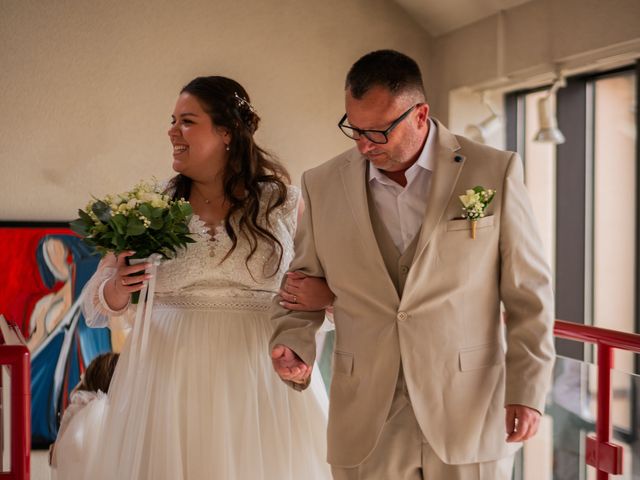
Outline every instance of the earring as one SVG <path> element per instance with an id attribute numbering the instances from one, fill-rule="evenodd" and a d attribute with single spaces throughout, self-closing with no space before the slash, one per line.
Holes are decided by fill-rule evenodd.
<path id="1" fill-rule="evenodd" d="M 229 145 L 226 145 L 226 151 L 230 151 L 230 149 Z"/>

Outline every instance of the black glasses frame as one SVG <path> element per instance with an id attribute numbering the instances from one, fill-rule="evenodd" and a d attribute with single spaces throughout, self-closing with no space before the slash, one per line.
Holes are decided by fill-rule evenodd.
<path id="1" fill-rule="evenodd" d="M 380 144 L 384 144 L 388 143 L 388 137 L 391 132 L 420 104 L 415 104 L 406 111 L 400 116 L 392 122 L 390 126 L 386 130 L 364 129 L 359 129 L 355 127 L 344 125 L 344 123 L 347 118 L 346 112 L 338 124 L 339 129 L 349 138 L 354 140 L 358 140 L 363 136 L 373 143 Z M 380 134 L 384 136 L 385 141 L 378 141 L 371 137 L 372 134 Z"/>

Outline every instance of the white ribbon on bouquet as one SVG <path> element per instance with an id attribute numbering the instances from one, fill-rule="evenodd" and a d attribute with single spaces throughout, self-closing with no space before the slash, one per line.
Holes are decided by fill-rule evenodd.
<path id="1" fill-rule="evenodd" d="M 150 264 L 144 272 L 152 277 L 143 283 L 143 287 L 140 291 L 133 327 L 130 340 L 129 363 L 126 370 L 127 379 L 124 385 L 134 385 L 137 383 L 135 377 L 144 378 L 148 361 L 147 353 L 151 325 L 151 317 L 153 308 L 155 293 L 157 270 L 162 258 L 160 254 L 155 253 L 144 259 L 131 259 L 130 264 L 143 263 Z"/>

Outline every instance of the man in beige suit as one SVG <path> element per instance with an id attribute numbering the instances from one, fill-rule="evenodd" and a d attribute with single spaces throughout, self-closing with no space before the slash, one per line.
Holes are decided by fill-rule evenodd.
<path id="1" fill-rule="evenodd" d="M 515 449 L 536 432 L 549 385 L 554 355 L 552 327 L 554 313 L 550 274 L 524 185 L 521 161 L 515 153 L 496 150 L 453 134 L 429 115 L 419 68 L 413 60 L 396 51 L 371 52 L 353 65 L 346 80 L 346 113 L 339 125 L 357 146 L 303 175 L 302 188 L 306 206 L 296 240 L 296 256 L 290 268 L 312 277 L 324 277 L 335 296 L 334 313 L 336 333 L 328 431 L 328 458 L 335 479 L 448 479 L 510 479 Z M 274 368 L 293 388 L 302 389 L 307 386 L 316 354 L 314 336 L 323 319 L 323 311 L 305 312 L 295 309 L 305 278 L 287 280 L 282 297 L 274 301 L 273 318 L 276 328 L 271 343 Z M 472 222 L 464 218 L 459 196 L 476 186 L 497 191 L 484 216 L 476 222 L 474 239 L 471 233 Z"/>

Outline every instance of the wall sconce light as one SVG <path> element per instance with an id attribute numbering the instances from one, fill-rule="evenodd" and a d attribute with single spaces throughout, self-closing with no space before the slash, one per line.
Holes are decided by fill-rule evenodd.
<path id="1" fill-rule="evenodd" d="M 483 91 L 482 98 L 483 104 L 488 108 L 491 113 L 487 118 L 478 123 L 470 124 L 465 127 L 465 136 L 474 141 L 481 143 L 485 143 L 487 139 L 501 128 L 502 124 L 501 118 L 495 111 L 486 99 L 486 93 Z"/>
<path id="2" fill-rule="evenodd" d="M 465 127 L 465 136 L 476 142 L 485 143 L 486 139 L 494 133 L 499 130 L 502 124 L 501 119 L 495 114 L 493 113 L 484 120 L 476 124 L 470 124 Z"/>
<path id="3" fill-rule="evenodd" d="M 557 90 L 562 87 L 566 86 L 565 79 L 561 77 L 555 81 L 548 93 L 548 94 L 538 100 L 538 106 L 539 129 L 534 138 L 534 141 L 544 143 L 561 144 L 565 142 L 565 138 L 557 125 L 557 121 L 555 113 L 552 109 L 552 98 Z"/>

